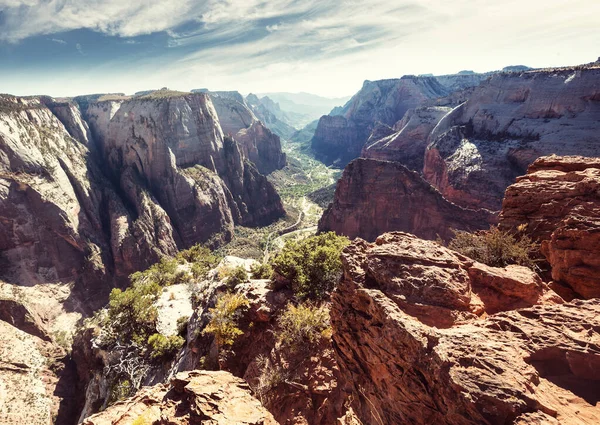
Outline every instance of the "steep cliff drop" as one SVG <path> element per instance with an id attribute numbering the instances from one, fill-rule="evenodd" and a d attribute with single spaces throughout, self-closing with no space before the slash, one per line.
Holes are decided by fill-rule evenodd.
<path id="1" fill-rule="evenodd" d="M 597 118 L 600 114 L 600 92 L 597 84 L 600 79 L 600 68 L 597 64 L 576 67 L 496 74 L 476 88 L 468 100 L 443 118 L 430 135 L 423 172 L 426 179 L 441 191 L 447 199 L 464 206 L 486 208 L 499 211 L 505 189 L 539 156 L 553 154 L 595 156 L 600 152 L 600 122 Z"/>
<path id="2" fill-rule="evenodd" d="M 73 364 L 67 354 L 77 319 L 104 305 L 110 289 L 126 284 L 129 274 L 147 267 L 166 255 L 174 255 L 179 249 L 203 242 L 215 247 L 230 239 L 235 225 L 257 226 L 270 223 L 285 213 L 279 194 L 248 158 L 237 141 L 224 136 L 216 113 L 208 95 L 162 92 L 131 98 L 119 95 L 83 97 L 74 101 L 37 97 L 22 98 L 6 95 L 0 95 L 0 289 L 3 306 L 0 321 L 4 336 L 0 353 L 1 374 L 0 423 L 72 424 L 82 401 Z M 281 167 L 283 155 L 277 142 L 268 146 L 278 162 L 271 167 Z"/>
<path id="3" fill-rule="evenodd" d="M 360 155 L 361 150 L 377 124 L 381 124 L 391 127 L 404 116 L 407 110 L 420 106 L 426 100 L 448 95 L 448 90 L 432 77 L 422 77 L 406 76 L 400 79 L 373 81 L 366 81 L 360 91 L 341 109 L 337 115 L 324 115 L 320 120 L 311 143 L 312 147 L 318 158 L 329 164 L 334 162 L 345 164 Z"/>
<path id="4" fill-rule="evenodd" d="M 415 172 L 408 169 L 400 163 L 359 158 L 350 163 L 346 168 L 337 186 L 333 203 L 327 209 L 319 222 L 319 231 L 334 231 L 352 238 L 359 237 L 372 241 L 382 233 L 395 230 L 406 231 L 427 239 L 443 238 L 448 239 L 452 237 L 451 229 L 468 230 L 476 230 L 488 228 L 496 219 L 490 211 L 463 208 L 446 200 L 440 193 Z"/>

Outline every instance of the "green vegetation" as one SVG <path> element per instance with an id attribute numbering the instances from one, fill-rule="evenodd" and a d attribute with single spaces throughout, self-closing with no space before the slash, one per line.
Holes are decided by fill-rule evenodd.
<path id="1" fill-rule="evenodd" d="M 273 269 L 269 263 L 256 263 L 251 266 L 251 274 L 253 279 L 270 279 L 273 273 Z"/>
<path id="2" fill-rule="evenodd" d="M 331 337 L 331 329 L 329 321 L 329 310 L 324 306 L 317 307 L 309 303 L 306 303 L 295 306 L 290 303 L 278 319 L 278 331 L 275 333 L 277 341 L 293 350 L 303 347 L 314 345 L 323 339 L 327 339 Z"/>
<path id="3" fill-rule="evenodd" d="M 271 264 L 275 273 L 282 277 L 289 283 L 290 287 L 299 299 L 313 299 L 317 300 L 324 299 L 330 294 L 341 275 L 342 267 L 340 256 L 342 249 L 350 243 L 347 237 L 339 236 L 332 232 L 310 237 L 300 241 L 288 240 L 283 248 L 273 259 Z"/>
<path id="4" fill-rule="evenodd" d="M 228 288 L 232 290 L 238 285 L 242 283 L 247 282 L 249 278 L 246 270 L 244 266 L 237 266 L 230 270 L 229 274 L 226 278 L 226 284 Z"/>
<path id="5" fill-rule="evenodd" d="M 148 344 L 150 351 L 150 358 L 154 360 L 162 360 L 172 358 L 181 348 L 186 341 L 181 336 L 177 335 L 165 336 L 161 334 L 155 333 L 148 338 Z"/>
<path id="6" fill-rule="evenodd" d="M 482 263 L 496 267 L 504 267 L 510 264 L 522 265 L 531 268 L 535 268 L 536 261 L 532 257 L 532 253 L 537 252 L 537 245 L 527 236 L 520 234 L 523 229 L 519 229 L 516 235 L 509 232 L 501 230 L 493 226 L 490 230 L 473 233 L 462 231 L 454 231 L 455 237 L 449 242 L 448 247 L 462 254 Z"/>
<path id="7" fill-rule="evenodd" d="M 162 289 L 156 281 L 138 279 L 128 288 L 124 291 L 118 288 L 112 290 L 109 298 L 108 313 L 101 325 L 107 336 L 103 342 L 109 346 L 117 342 L 126 343 L 130 341 L 141 347 L 145 345 L 149 337 L 156 332 L 156 323 L 158 312 L 154 304 L 159 297 Z"/>
<path id="8" fill-rule="evenodd" d="M 190 92 L 184 92 L 172 90 L 165 88 L 162 89 L 153 91 L 150 93 L 137 97 L 140 99 L 146 100 L 161 99 L 175 97 L 185 96 L 191 94 Z"/>
<path id="9" fill-rule="evenodd" d="M 212 334 L 215 338 L 217 345 L 219 348 L 233 345 L 236 339 L 244 333 L 238 326 L 238 321 L 242 314 L 249 306 L 249 301 L 244 295 L 229 293 L 224 293 L 217 300 L 215 307 L 209 310 L 211 318 L 209 323 L 203 331 L 203 334 Z"/>

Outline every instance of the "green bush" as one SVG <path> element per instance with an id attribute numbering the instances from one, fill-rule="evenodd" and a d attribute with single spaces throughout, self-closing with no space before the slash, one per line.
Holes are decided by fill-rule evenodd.
<path id="1" fill-rule="evenodd" d="M 226 281 L 226 285 L 231 289 L 235 288 L 238 285 L 247 281 L 248 281 L 248 274 L 244 266 L 237 266 L 231 270 L 231 273 L 227 276 Z"/>
<path id="2" fill-rule="evenodd" d="M 214 308 L 209 309 L 211 319 L 202 334 L 213 334 L 219 347 L 234 345 L 235 340 L 244 333 L 238 326 L 238 321 L 244 310 L 249 307 L 249 300 L 244 296 L 239 294 L 225 293 L 218 298 Z"/>
<path id="3" fill-rule="evenodd" d="M 172 358 L 181 348 L 186 341 L 181 336 L 177 335 L 165 336 L 156 332 L 147 339 L 150 358 L 154 360 L 164 360 Z"/>
<path id="4" fill-rule="evenodd" d="M 524 235 L 515 235 L 509 232 L 501 230 L 493 226 L 490 230 L 471 233 L 464 231 L 454 231 L 455 236 L 448 244 L 449 248 L 458 252 L 479 262 L 496 267 L 504 267 L 510 264 L 522 265 L 527 267 L 534 268 L 536 262 L 531 256 L 537 249 L 537 245 L 528 237 Z"/>
<path id="5" fill-rule="evenodd" d="M 178 271 L 178 260 L 171 258 L 164 258 L 144 271 L 133 273 L 130 277 L 132 284 L 143 281 L 151 281 L 161 286 L 168 286 L 179 283 L 183 283 L 187 280 L 186 273 L 182 271 Z"/>
<path id="6" fill-rule="evenodd" d="M 302 304 L 295 306 L 290 303 L 278 319 L 278 329 L 275 334 L 278 341 L 284 345 L 294 349 L 317 343 L 322 339 L 331 337 L 331 330 L 329 318 L 329 310 L 324 306 L 317 307 L 309 303 Z"/>
<path id="7" fill-rule="evenodd" d="M 208 273 L 212 268 L 216 267 L 221 259 L 218 255 L 216 255 L 208 248 L 197 244 L 190 248 L 179 253 L 176 258 L 178 262 L 183 263 L 187 262 L 192 264 L 191 271 L 194 278 L 202 280 L 206 279 Z"/>
<path id="8" fill-rule="evenodd" d="M 251 274 L 253 279 L 270 279 L 273 273 L 273 269 L 270 264 L 266 263 L 256 263 L 251 266 Z"/>
<path id="9" fill-rule="evenodd" d="M 133 283 L 132 286 L 123 291 L 119 289 L 113 289 L 110 294 L 109 299 L 108 312 L 105 321 L 102 325 L 104 329 L 110 336 L 108 343 L 119 341 L 126 343 L 132 341 L 140 346 L 144 345 L 150 335 L 156 332 L 156 323 L 158 312 L 154 304 L 160 295 L 162 289 L 156 282 L 140 280 Z"/>
<path id="10" fill-rule="evenodd" d="M 273 259 L 271 263 L 273 271 L 288 281 L 293 292 L 301 299 L 323 299 L 328 297 L 341 275 L 342 267 L 340 256 L 341 252 L 349 243 L 348 237 L 339 236 L 332 232 L 328 232 L 299 241 L 291 240 L 287 241 L 283 249 Z"/>

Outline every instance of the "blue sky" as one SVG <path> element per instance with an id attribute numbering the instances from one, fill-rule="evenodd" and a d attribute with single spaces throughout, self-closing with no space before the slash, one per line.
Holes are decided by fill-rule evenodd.
<path id="1" fill-rule="evenodd" d="M 202 1 L 180 0 L 0 0 L 0 92 L 19 94 L 49 94 L 55 96 L 102 92 L 132 92 L 165 86 L 181 90 L 204 87 L 216 90 L 238 90 L 242 92 L 306 91 L 327 96 L 342 96 L 354 93 L 364 81 L 423 73 L 445 74 L 467 69 L 486 71 L 517 64 L 541 67 L 591 62 L 600 56 L 600 0 L 452 0 L 362 0 L 212 0 Z"/>

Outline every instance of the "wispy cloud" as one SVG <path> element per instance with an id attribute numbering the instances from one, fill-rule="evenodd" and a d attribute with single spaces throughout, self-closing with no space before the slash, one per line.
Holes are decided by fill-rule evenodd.
<path id="1" fill-rule="evenodd" d="M 65 66 L 82 78 L 81 86 L 106 79 L 106 85 L 120 83 L 136 89 L 178 84 L 183 89 L 207 86 L 213 88 L 253 91 L 302 90 L 344 95 L 359 87 L 364 79 L 398 77 L 405 73 L 451 72 L 466 68 L 484 71 L 516 63 L 537 66 L 572 63 L 595 59 L 600 39 L 597 17 L 600 13 L 600 2 L 587 0 L 507 0 L 501 1 L 477 0 L 153 0 L 0 0 L 0 47 L 5 46 L 5 52 L 15 51 L 14 45 L 41 35 L 59 44 L 66 39 L 85 57 L 72 60 L 86 63 L 100 75 L 78 73 L 77 67 L 65 62 Z M 67 32 L 82 29 L 93 31 L 125 48 L 127 57 L 102 57 L 93 62 L 99 51 L 105 53 L 111 49 L 95 49 L 93 43 Z M 119 69 L 118 76 L 109 76 L 109 72 Z M 112 90 L 128 91 L 120 85 Z M 31 77 L 23 86 L 31 87 Z"/>
<path id="2" fill-rule="evenodd" d="M 60 44 L 63 44 L 64 45 L 68 43 L 64 40 L 55 38 L 51 38 L 50 41 Z"/>

